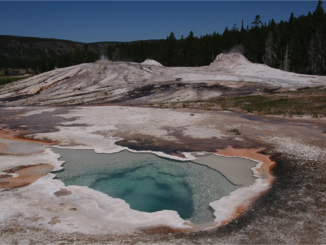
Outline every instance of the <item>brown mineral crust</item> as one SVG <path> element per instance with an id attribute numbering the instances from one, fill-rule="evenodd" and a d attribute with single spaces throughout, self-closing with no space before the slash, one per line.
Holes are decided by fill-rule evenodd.
<path id="1" fill-rule="evenodd" d="M 0 107 L 0 136 L 4 138 L 9 137 L 8 139 L 21 139 L 27 142 L 39 143 L 52 145 L 59 142 L 52 141 L 48 139 L 36 139 L 30 138 L 26 135 L 32 135 L 36 133 L 53 132 L 60 131 L 55 127 L 61 125 L 62 122 L 73 121 L 75 118 L 66 119 L 66 118 L 55 116 L 65 114 L 71 112 L 69 111 L 76 108 L 74 107 L 57 107 L 52 111 L 45 111 L 40 114 L 34 114 L 26 116 L 21 116 L 28 112 L 36 110 L 36 111 L 40 108 L 20 107 L 13 110 L 7 110 Z"/>
<path id="2" fill-rule="evenodd" d="M 250 159 L 257 161 L 262 162 L 262 165 L 257 169 L 259 176 L 263 177 L 264 181 L 267 181 L 271 186 L 274 180 L 274 176 L 271 174 L 271 170 L 276 163 L 269 158 L 272 157 L 268 155 L 264 155 L 258 152 L 265 150 L 265 148 L 259 148 L 253 149 L 255 148 L 247 149 L 244 148 L 240 149 L 236 149 L 228 145 L 225 149 L 221 150 L 216 150 L 219 155 L 227 156 L 242 157 Z M 223 221 L 219 226 L 223 226 L 229 223 L 233 220 L 240 218 L 243 213 L 249 210 L 254 202 L 261 196 L 269 190 L 266 190 L 253 197 L 249 198 L 241 205 L 237 207 L 235 212 L 230 219 Z"/>
<path id="3" fill-rule="evenodd" d="M 181 158 L 185 158 L 185 155 L 180 153 L 179 154 L 177 153 L 172 152 L 171 154 L 172 156 L 176 156 Z"/>
<path id="4" fill-rule="evenodd" d="M 148 235 L 164 234 L 173 233 L 193 232 L 192 228 L 175 228 L 167 226 L 157 226 L 155 227 L 142 228 L 140 229 L 139 230 Z"/>
<path id="5" fill-rule="evenodd" d="M 18 139 L 26 142 L 35 143 L 39 143 L 49 145 L 53 145 L 60 144 L 60 142 L 59 141 L 55 141 L 48 139 L 35 139 L 35 138 L 24 135 L 17 135 L 13 137 L 15 138 L 13 139 Z"/>
<path id="6" fill-rule="evenodd" d="M 159 151 L 163 152 L 167 154 L 179 156 L 184 152 L 201 151 L 212 152 L 216 152 L 216 149 L 224 149 L 227 144 L 235 148 L 251 148 L 261 146 L 256 143 L 247 139 L 243 141 L 237 141 L 230 138 L 223 138 L 223 139 L 214 137 L 210 138 L 194 138 L 187 136 L 182 135 L 182 130 L 174 129 L 173 132 L 168 135 L 173 136 L 177 138 L 177 141 L 172 141 L 154 137 L 149 135 L 134 134 L 122 135 L 115 135 L 124 139 L 114 143 L 121 146 L 127 147 L 134 150 L 144 150 Z"/>
<path id="7" fill-rule="evenodd" d="M 19 130 L 0 130 L 0 138 L 11 140 L 22 141 L 22 142 L 35 143 L 39 144 L 52 145 L 59 142 L 50 141 L 52 142 L 50 143 L 45 141 L 39 140 L 30 139 L 21 135 Z M 7 149 L 7 145 L 3 143 L 0 143 L 0 154 L 11 155 L 21 156 L 34 154 L 35 153 L 40 153 L 44 151 L 42 149 L 42 151 L 26 153 L 16 153 L 8 152 Z"/>
<path id="8" fill-rule="evenodd" d="M 0 137 L 4 139 L 15 140 L 23 141 L 25 142 L 42 144 L 49 145 L 59 144 L 59 142 L 57 141 L 53 141 L 49 139 L 35 139 L 32 137 L 28 137 L 30 136 L 23 135 L 23 130 L 11 130 L 5 129 L 7 130 L 0 130 Z M 0 149 L 1 151 L 1 147 Z"/>
<path id="9" fill-rule="evenodd" d="M 0 177 L 0 188 L 17 188 L 26 186 L 34 182 L 45 175 L 53 170 L 54 166 L 49 164 L 41 164 L 39 165 L 21 166 L 13 168 L 9 170 L 5 171 L 8 174 L 1 176 Z M 9 174 L 11 173 L 17 174 L 20 176 L 16 177 L 13 177 Z"/>
<path id="10" fill-rule="evenodd" d="M 263 163 L 259 169 L 255 170 L 258 171 L 260 176 L 264 175 L 265 173 L 268 177 L 268 179 L 272 181 L 273 177 L 271 173 L 271 169 L 276 163 L 269 158 L 272 157 L 268 155 L 264 155 L 260 153 L 258 153 L 266 149 L 264 148 L 254 148 L 248 149 L 244 148 L 240 149 L 236 149 L 230 146 L 229 146 L 224 149 L 220 150 L 216 150 L 219 155 L 227 156 L 242 157 L 250 159 L 261 162 Z"/>
<path id="11" fill-rule="evenodd" d="M 0 137 L 4 139 L 10 139 L 12 140 L 16 134 L 16 132 L 17 130 L 2 129 L 1 131 L 0 129 Z"/>
<path id="12" fill-rule="evenodd" d="M 226 225 L 234 220 L 235 220 L 241 217 L 243 213 L 249 210 L 254 202 L 262 195 L 268 191 L 263 191 L 265 192 L 262 192 L 258 195 L 253 198 L 251 198 L 247 200 L 241 205 L 237 207 L 235 213 L 228 219 L 220 223 L 219 227 Z"/>
<path id="13" fill-rule="evenodd" d="M 35 153 L 42 153 L 43 151 L 44 150 L 36 152 L 24 153 L 16 153 L 8 152 L 6 148 L 8 147 L 4 144 L 0 143 L 0 156 L 1 154 L 6 155 L 22 156 L 24 156 L 31 155 Z"/>

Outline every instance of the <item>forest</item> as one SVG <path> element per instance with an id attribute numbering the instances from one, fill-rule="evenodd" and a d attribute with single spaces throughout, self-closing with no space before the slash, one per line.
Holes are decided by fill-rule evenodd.
<path id="1" fill-rule="evenodd" d="M 114 45 L 107 45 L 106 50 L 106 54 L 110 61 L 125 61 L 142 62 L 148 58 L 156 60 L 165 66 L 202 66 L 209 65 L 219 53 L 236 52 L 241 52 L 248 59 L 252 62 L 265 64 L 271 67 L 298 73 L 324 75 L 326 74 L 326 15 L 322 5 L 322 0 L 319 0 L 315 12 L 297 17 L 296 18 L 292 12 L 288 21 L 283 21 L 275 24 L 274 18 L 266 23 L 262 23 L 260 14 L 254 17 L 251 26 L 243 26 L 243 20 L 240 28 L 235 23 L 230 30 L 227 26 L 222 34 L 218 33 L 208 34 L 204 36 L 196 37 L 192 31 L 186 37 L 176 38 L 172 31 L 166 39 L 158 40 L 147 40 L 127 43 L 121 42 L 114 43 Z M 87 62 L 95 62 L 103 53 L 89 48 L 89 44 L 84 44 L 82 47 L 78 46 L 72 53 L 44 58 L 35 60 L 21 59 L 12 59 L 6 58 L 0 59 L 0 66 L 3 68 L 31 68 L 39 73 L 53 69 L 56 67 L 64 67 Z"/>
<path id="2" fill-rule="evenodd" d="M 326 57 L 326 16 L 322 6 L 323 2 L 319 0 L 315 11 L 305 16 L 294 17 L 292 12 L 288 21 L 281 21 L 277 25 L 273 19 L 266 23 L 262 23 L 260 15 L 257 15 L 254 19 L 251 26 L 241 26 L 239 29 L 235 24 L 232 29 L 225 28 L 223 34 L 215 33 L 199 37 L 195 37 L 193 32 L 190 32 L 188 36 L 177 40 L 173 32 L 164 40 L 148 43 L 142 42 L 131 45 L 125 44 L 118 44 L 114 47 L 110 46 L 107 49 L 109 60 L 120 60 L 141 62 L 148 58 L 154 59 L 165 66 L 200 66 L 209 65 L 218 54 L 233 51 L 235 46 L 237 52 L 242 52 L 246 58 L 255 63 L 262 63 L 275 68 L 300 73 L 326 75 L 326 69 L 325 65 Z"/>
<path id="3" fill-rule="evenodd" d="M 14 59 L 0 57 L 0 67 L 5 69 L 5 73 L 9 73 L 10 70 L 19 69 L 27 69 L 31 68 L 36 74 L 48 71 L 57 68 L 66 67 L 83 63 L 93 62 L 98 60 L 99 54 L 98 52 L 89 49 L 88 44 L 85 44 L 81 47 L 76 47 L 72 53 L 61 55 L 54 55 L 49 57 L 45 57 L 40 59 L 19 59 L 15 57 Z"/>

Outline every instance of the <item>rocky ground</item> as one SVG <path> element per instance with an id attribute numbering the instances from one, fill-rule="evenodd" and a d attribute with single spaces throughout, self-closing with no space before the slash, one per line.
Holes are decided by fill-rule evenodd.
<path id="1" fill-rule="evenodd" d="M 259 243 L 323 243 L 325 226 L 323 202 L 325 201 L 325 168 L 324 164 L 325 154 L 325 119 L 302 119 L 267 117 L 223 111 L 209 111 L 193 109 L 164 109 L 112 106 L 108 107 L 49 108 L 2 108 L 1 113 L 6 116 L 1 122 L 3 131 L 16 131 L 20 135 L 31 136 L 35 139 L 60 142 L 61 146 L 80 148 L 94 148 L 101 152 L 113 150 L 108 145 L 109 140 L 125 139 L 116 143 L 122 145 L 127 144 L 131 149 L 164 150 L 168 154 L 180 154 L 185 151 L 221 149 L 227 144 L 236 147 L 266 146 L 268 153 L 278 154 L 273 158 L 277 163 L 273 171 L 276 179 L 271 189 L 265 194 L 246 212 L 240 218 L 225 226 L 214 230 L 195 233 L 174 233 L 177 231 L 162 227 L 151 230 L 142 231 L 140 235 L 122 236 L 100 235 L 87 235 L 79 232 L 75 233 L 57 232 L 34 226 L 30 216 L 19 212 L 4 221 L 0 229 L 3 243 L 21 242 L 25 244 L 66 242 L 67 243 L 98 243 L 109 242 L 113 244 L 126 243 L 174 244 Z M 228 129 L 238 128 L 241 135 L 237 135 Z M 17 190 L 15 195 L 22 195 L 21 191 Z M 82 131 L 87 132 L 84 136 L 79 135 Z"/>
<path id="2" fill-rule="evenodd" d="M 0 235 L 2 244 L 79 244 L 83 243 L 104 244 L 218 244 L 242 243 L 259 244 L 289 243 L 294 244 L 326 244 L 325 202 L 326 176 L 325 162 L 326 156 L 326 121 L 322 115 L 315 118 L 310 114 L 292 117 L 285 115 L 265 115 L 261 113 L 248 113 L 238 110 L 223 110 L 219 107 L 209 109 L 204 107 L 190 108 L 170 106 L 172 108 L 150 108 L 148 103 L 174 103 L 201 100 L 207 101 L 249 94 L 254 95 L 313 87 L 323 88 L 326 84 L 325 77 L 303 75 L 284 72 L 261 65 L 251 63 L 239 54 L 234 55 L 220 55 L 210 66 L 193 68 L 166 68 L 154 61 L 148 60 L 141 64 L 133 63 L 103 61 L 55 70 L 15 83 L 1 87 L 0 98 L 2 105 L 9 106 L 0 108 L 1 137 L 6 138 L 3 144 L 11 144 L 8 140 L 21 140 L 81 149 L 93 149 L 97 152 L 111 152 L 127 147 L 132 150 L 147 150 L 160 152 L 176 158 L 187 157 L 189 152 L 197 151 L 217 152 L 230 146 L 237 149 L 244 149 L 265 147 L 264 154 L 271 155 L 276 164 L 272 170 L 275 179 L 270 189 L 256 200 L 240 217 L 224 226 L 207 231 L 191 232 L 181 232 L 177 229 L 158 226 L 139 230 L 135 233 L 130 235 L 104 233 L 86 232 L 82 226 L 76 230 L 70 229 L 68 225 L 60 228 L 60 221 L 65 219 L 59 215 L 60 209 L 46 210 L 46 205 L 42 211 L 43 216 L 32 215 L 33 200 L 25 194 L 33 188 L 45 193 L 36 182 L 28 187 L 0 191 L 0 201 L 4 204 L 9 204 L 18 206 L 2 206 L 1 214 Z M 9 148 L 2 146 L 0 141 L 1 159 L 6 159 L 7 163 L 19 158 L 26 162 L 34 163 L 33 155 L 21 156 L 8 153 Z M 57 107 L 57 105 L 83 104 L 84 105 L 113 103 L 118 102 L 121 106 L 73 106 Z M 19 105 L 53 105 L 45 107 L 12 107 Z M 18 212 L 23 202 L 28 204 L 24 212 Z M 57 164 L 48 160 L 45 155 L 41 163 Z M 69 189 L 61 188 L 63 197 L 69 193 Z M 51 183 L 43 177 L 39 183 Z"/>

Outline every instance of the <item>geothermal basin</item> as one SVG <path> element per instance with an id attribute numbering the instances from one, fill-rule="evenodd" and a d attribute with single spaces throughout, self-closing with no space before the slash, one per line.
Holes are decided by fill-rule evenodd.
<path id="1" fill-rule="evenodd" d="M 114 107 L 85 107 L 61 109 L 44 108 L 31 108 L 4 109 L 14 127 L 4 125 L 1 135 L 4 155 L 1 155 L 1 170 L 4 174 L 0 181 L 4 188 L 10 188 L 8 184 L 14 182 L 15 190 L 4 192 L 0 199 L 2 208 L 1 217 L 4 222 L 17 220 L 18 213 L 21 224 L 34 227 L 40 227 L 56 232 L 80 232 L 86 234 L 132 234 L 154 227 L 169 227 L 180 232 L 197 231 L 222 226 L 239 217 L 266 191 L 270 188 L 273 178 L 269 172 L 272 163 L 267 155 L 260 154 L 261 148 L 243 148 L 251 142 L 240 140 L 227 140 L 230 132 L 211 127 L 216 124 L 216 119 L 229 115 L 221 112 L 219 117 L 212 117 L 209 111 L 200 117 L 190 116 L 188 111 L 157 110 L 146 108 Z M 157 147 L 164 150 L 152 149 L 137 151 L 118 144 L 122 138 L 130 143 L 137 142 L 144 148 L 149 141 L 149 147 Z M 225 142 L 234 144 L 235 148 L 229 145 L 219 150 L 221 137 L 226 138 Z M 27 127 L 31 123 L 38 125 L 40 120 L 44 120 L 43 128 Z M 176 150 L 169 154 L 169 149 L 163 144 L 172 145 Z M 198 132 L 208 140 L 198 138 Z M 165 124 L 168 119 L 170 125 L 167 130 Z M 29 176 L 29 180 L 24 182 L 24 176 Z M 15 137 L 23 132 L 26 136 Z M 19 183 L 24 183 L 20 189 Z M 43 145 L 50 144 L 51 148 Z M 206 147 L 209 151 L 201 150 Z"/>
<path id="2" fill-rule="evenodd" d="M 246 185 L 250 185 L 254 183 L 253 173 L 249 169 L 255 167 L 256 163 L 252 161 L 244 159 L 240 159 L 239 165 L 245 164 L 247 168 L 247 172 L 243 172 L 234 183 L 226 177 L 231 174 L 224 171 L 224 175 L 215 169 L 214 165 L 227 164 L 232 164 L 235 158 L 228 158 L 215 155 L 197 157 L 197 163 L 190 161 L 179 161 L 161 157 L 148 153 L 133 153 L 125 150 L 119 153 L 105 154 L 98 154 L 91 150 L 74 150 L 68 149 L 52 148 L 52 150 L 62 156 L 60 160 L 65 160 L 64 169 L 53 173 L 67 186 L 73 185 L 86 186 L 115 198 L 119 198 L 124 200 L 129 204 L 131 209 L 152 213 L 163 210 L 176 210 L 183 220 L 188 220 L 194 224 L 200 224 L 214 222 L 213 208 L 208 205 L 212 202 L 217 200 Z M 211 162 L 211 167 L 204 165 L 207 161 Z"/>

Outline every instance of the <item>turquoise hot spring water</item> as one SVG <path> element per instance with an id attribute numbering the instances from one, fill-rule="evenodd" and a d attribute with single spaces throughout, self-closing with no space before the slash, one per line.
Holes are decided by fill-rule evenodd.
<path id="1" fill-rule="evenodd" d="M 162 210 L 175 210 L 184 219 L 196 224 L 202 224 L 214 221 L 213 210 L 209 205 L 210 202 L 217 200 L 240 187 L 233 184 L 226 178 L 217 171 L 205 166 L 189 161 L 181 161 L 160 157 L 150 153 L 134 153 L 127 151 L 109 154 L 100 154 L 96 153 L 92 150 L 84 150 L 52 148 L 53 151 L 61 155 L 60 160 L 66 161 L 63 166 L 62 170 L 54 172 L 56 178 L 62 180 L 66 186 L 72 185 L 87 186 L 115 198 L 119 198 L 124 200 L 129 204 L 132 209 L 147 212 L 154 212 Z"/>

